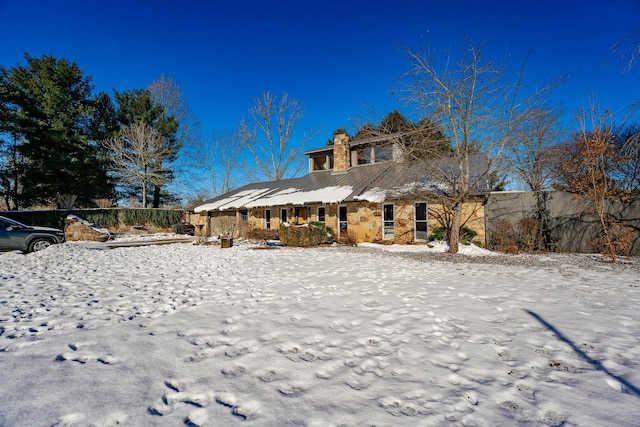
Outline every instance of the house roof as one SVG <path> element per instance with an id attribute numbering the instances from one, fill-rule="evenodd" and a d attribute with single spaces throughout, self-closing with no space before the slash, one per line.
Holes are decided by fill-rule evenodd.
<path id="1" fill-rule="evenodd" d="M 193 210 L 196 212 L 218 210 L 237 209 L 325 203 L 340 203 L 354 201 L 360 201 L 376 203 L 397 199 L 412 194 L 438 191 L 442 184 L 420 175 L 419 169 L 405 164 L 390 161 L 352 167 L 345 171 L 314 171 L 302 177 L 283 180 L 253 183 L 234 190 L 207 201 Z M 472 175 L 478 176 L 485 170 L 487 159 L 485 154 L 478 154 L 472 160 Z M 484 182 L 478 190 L 482 192 L 489 190 L 488 183 Z"/>
<path id="2" fill-rule="evenodd" d="M 374 145 L 381 142 L 385 142 L 387 143 L 395 138 L 400 138 L 403 134 L 399 132 L 395 133 L 372 136 L 368 137 L 349 140 L 349 148 L 354 148 L 359 146 Z M 332 152 L 334 148 L 332 144 L 325 145 L 327 146 L 306 150 L 303 154 L 307 155 L 328 152 Z"/>
<path id="3" fill-rule="evenodd" d="M 334 147 L 332 146 L 334 145 L 329 145 L 322 147 L 308 150 L 303 153 L 305 155 L 328 152 L 332 152 Z"/>

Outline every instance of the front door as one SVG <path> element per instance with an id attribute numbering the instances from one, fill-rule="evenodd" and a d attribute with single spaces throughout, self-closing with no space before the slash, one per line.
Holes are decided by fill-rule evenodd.
<path id="1" fill-rule="evenodd" d="M 305 207 L 300 207 L 296 209 L 297 224 L 303 224 L 307 222 L 307 208 Z"/>

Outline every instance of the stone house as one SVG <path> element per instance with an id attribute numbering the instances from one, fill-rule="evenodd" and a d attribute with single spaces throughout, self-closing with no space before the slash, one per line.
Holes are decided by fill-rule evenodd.
<path id="1" fill-rule="evenodd" d="M 437 220 L 442 208 L 429 195 L 432 191 L 424 191 L 426 179 L 417 177 L 415 169 L 401 160 L 401 152 L 391 138 L 374 138 L 350 141 L 346 134 L 336 134 L 332 145 L 306 151 L 308 157 L 309 173 L 302 177 L 277 181 L 253 183 L 214 198 L 197 207 L 190 214 L 189 219 L 204 235 L 211 235 L 211 221 L 220 216 L 232 216 L 253 228 L 278 230 L 283 222 L 298 223 L 321 222 L 332 228 L 338 238 L 348 233 L 359 242 L 369 242 L 405 244 L 426 241 L 431 231 L 440 225 Z M 484 195 L 488 190 L 488 183 L 483 182 L 483 186 L 472 201 L 464 207 L 463 223 L 477 232 L 477 238 L 484 242 Z M 479 172 L 487 160 L 485 154 L 478 154 L 471 160 Z"/>

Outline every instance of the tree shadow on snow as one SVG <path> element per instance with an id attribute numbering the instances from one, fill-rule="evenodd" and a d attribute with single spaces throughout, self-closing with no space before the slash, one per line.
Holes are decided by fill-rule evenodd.
<path id="1" fill-rule="evenodd" d="M 538 314 L 529 310 L 523 310 L 526 312 L 539 322 L 546 328 L 557 336 L 562 341 L 569 345 L 579 356 L 596 369 L 604 372 L 610 377 L 624 386 L 624 392 L 640 397 L 640 389 L 629 381 L 612 373 L 598 361 L 593 359 L 583 351 L 561 332 L 556 328 L 545 320 Z"/>

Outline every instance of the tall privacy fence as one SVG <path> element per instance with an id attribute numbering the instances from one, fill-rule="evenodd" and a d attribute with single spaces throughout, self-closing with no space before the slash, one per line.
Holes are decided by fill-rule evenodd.
<path id="1" fill-rule="evenodd" d="M 183 220 L 185 214 L 185 210 L 173 209 L 137 208 L 105 208 L 103 209 L 70 209 L 34 211 L 10 211 L 0 212 L 0 215 L 19 221 L 28 225 L 36 225 L 64 229 L 65 219 L 68 215 L 75 215 L 103 228 L 116 231 L 124 227 L 138 226 L 155 227 L 159 229 L 170 229 Z"/>
<path id="2" fill-rule="evenodd" d="M 528 220 L 540 221 L 544 220 L 548 233 L 546 244 L 549 250 L 560 252 L 594 253 L 594 249 L 590 242 L 596 239 L 601 228 L 598 216 L 589 213 L 589 206 L 583 201 L 575 198 L 572 194 L 564 192 L 543 192 L 539 203 L 534 192 L 493 192 L 488 197 L 485 209 L 486 242 L 489 247 L 496 246 L 496 242 L 504 240 L 505 225 L 511 224 L 515 228 L 526 229 L 526 224 Z M 631 205 L 618 203 L 610 205 L 609 213 L 615 218 L 636 231 L 636 236 L 632 244 L 630 255 L 640 255 L 640 210 L 640 203 L 637 202 Z M 541 205 L 543 209 L 537 207 Z"/>

